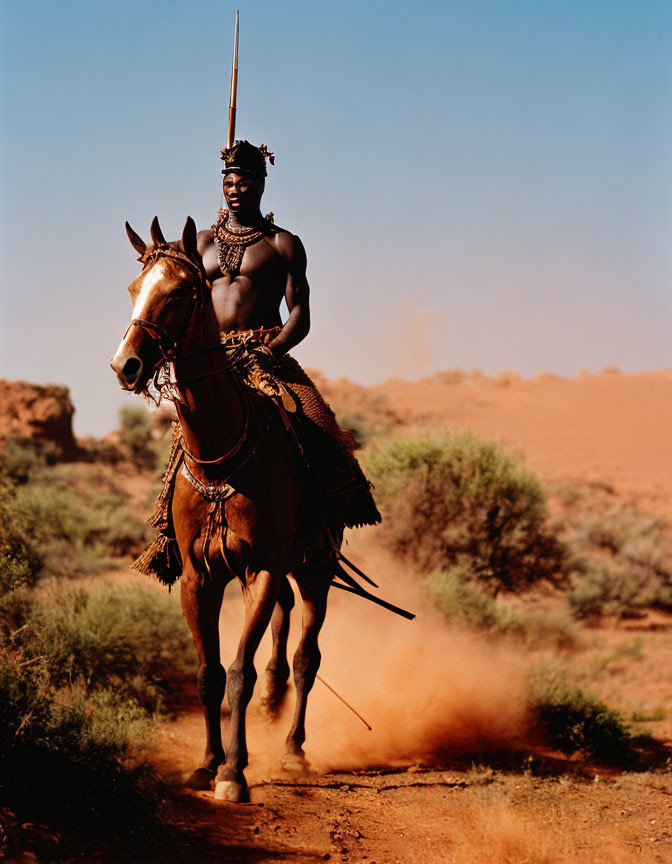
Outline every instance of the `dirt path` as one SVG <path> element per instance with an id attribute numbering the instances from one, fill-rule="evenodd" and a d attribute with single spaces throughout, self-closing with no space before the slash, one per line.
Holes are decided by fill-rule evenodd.
<path id="1" fill-rule="evenodd" d="M 349 698 L 375 728 L 371 734 L 318 683 L 310 701 L 306 751 L 316 773 L 301 781 L 281 773 L 282 739 L 289 725 L 288 708 L 276 726 L 267 724 L 253 701 L 248 718 L 250 805 L 215 802 L 213 793 L 181 793 L 172 820 L 176 829 L 175 862 L 341 862 L 347 864 L 589 864 L 619 862 L 666 862 L 672 860 L 672 776 L 664 771 L 628 773 L 543 752 L 526 729 L 524 675 L 532 660 L 525 649 L 448 627 L 420 602 L 416 589 L 384 554 L 363 539 L 350 545 L 356 559 L 376 573 L 385 573 L 390 600 L 414 607 L 419 619 L 412 625 L 339 594 L 334 597 L 322 640 L 323 675 Z M 623 709 L 669 702 L 666 660 L 672 645 L 669 615 L 641 634 L 615 623 L 586 632 L 574 660 L 586 683 L 598 680 Z M 175 718 L 162 725 L 152 757 L 162 774 L 180 781 L 199 763 L 204 745 L 202 716 L 193 689 Z M 225 601 L 222 619 L 223 659 L 227 663 L 238 632 L 240 605 L 235 593 Z M 660 737 L 672 729 L 667 713 L 651 730 Z M 256 667 L 263 668 L 269 645 L 262 645 Z M 498 747 L 509 754 L 508 762 L 493 753 Z"/>
<path id="2" fill-rule="evenodd" d="M 174 822 L 179 831 L 174 861 L 208 861 L 293 862 L 303 864 L 327 860 L 371 864 L 475 864 L 479 862 L 547 864 L 554 862 L 664 862 L 672 859 L 672 779 L 666 774 L 623 774 L 569 761 L 546 759 L 523 770 L 495 770 L 456 764 L 443 770 L 418 767 L 321 773 L 298 781 L 252 761 L 249 771 L 251 804 L 238 805 L 216 802 L 212 793 L 182 793 Z M 202 744 L 201 712 L 191 709 L 163 728 L 159 743 L 157 764 L 165 770 L 187 774 L 198 758 Z M 250 725 L 251 748 L 263 732 L 255 718 Z"/>

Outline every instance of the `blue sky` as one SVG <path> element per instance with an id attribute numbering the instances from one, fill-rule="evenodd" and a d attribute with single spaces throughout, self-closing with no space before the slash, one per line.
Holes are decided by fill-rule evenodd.
<path id="1" fill-rule="evenodd" d="M 569 373 L 611 365 L 633 371 L 670 366 L 672 182 L 672 4 L 665 2 L 485 2 L 269 2 L 241 3 L 238 135 L 276 151 L 264 201 L 279 223 L 301 235 L 308 251 L 314 328 L 296 355 L 306 365 L 367 383 L 395 375 L 414 377 L 447 368 Z M 138 272 L 123 230 L 125 218 L 144 236 L 157 213 L 168 236 L 178 236 L 188 213 L 203 227 L 210 224 L 220 203 L 219 147 L 225 142 L 234 4 L 226 2 L 4 2 L 2 7 L 2 306 L 0 310 L 0 376 L 70 385 L 77 409 L 76 432 L 101 434 L 115 425 L 118 407 L 133 398 L 121 393 L 107 364 L 131 315 L 126 286 Z"/>

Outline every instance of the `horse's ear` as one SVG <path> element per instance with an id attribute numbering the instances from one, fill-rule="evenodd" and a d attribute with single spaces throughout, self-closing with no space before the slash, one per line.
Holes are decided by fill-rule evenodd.
<path id="1" fill-rule="evenodd" d="M 197 246 L 197 232 L 194 220 L 189 216 L 186 221 L 184 226 L 181 244 L 184 251 L 190 258 L 196 257 L 198 253 Z"/>
<path id="2" fill-rule="evenodd" d="M 150 227 L 150 231 L 151 237 L 155 245 L 164 244 L 167 242 L 164 237 L 161 229 L 159 223 L 158 217 L 156 215 L 152 222 Z"/>
<path id="3" fill-rule="evenodd" d="M 139 235 L 135 232 L 127 221 L 125 223 L 126 232 L 133 248 L 138 252 L 140 256 L 144 255 L 147 247 L 145 243 Z"/>

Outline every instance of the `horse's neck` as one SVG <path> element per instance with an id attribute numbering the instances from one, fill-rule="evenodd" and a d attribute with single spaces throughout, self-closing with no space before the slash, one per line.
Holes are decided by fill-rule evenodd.
<path id="1" fill-rule="evenodd" d="M 185 355 L 198 355 L 198 361 L 190 360 L 190 373 L 184 377 L 196 379 L 180 384 L 179 361 L 176 365 L 181 402 L 176 405 L 179 418 L 188 451 L 199 460 L 216 460 L 235 446 L 243 432 L 245 420 L 243 403 L 231 371 L 226 369 L 228 362 L 223 351 L 199 352 L 218 344 L 220 336 L 209 292 L 203 303 L 195 312 L 183 345 Z"/>

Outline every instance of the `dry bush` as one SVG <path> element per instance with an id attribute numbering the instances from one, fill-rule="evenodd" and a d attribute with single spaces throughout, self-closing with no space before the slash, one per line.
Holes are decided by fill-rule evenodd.
<path id="1" fill-rule="evenodd" d="M 145 848 L 161 837 L 159 814 L 163 790 L 152 771 L 134 759 L 137 746 L 144 744 L 165 692 L 174 680 L 192 671 L 193 647 L 178 607 L 171 599 L 142 585 L 98 586 L 88 591 L 57 579 L 33 587 L 38 579 L 54 573 L 75 574 L 96 572 L 107 554 L 120 554 L 144 540 L 145 526 L 131 513 L 126 496 L 94 466 L 56 464 L 43 449 L 26 442 L 13 442 L 0 452 L 0 738 L 0 808 L 7 807 L 29 821 L 70 830 L 118 848 Z"/>
<path id="2" fill-rule="evenodd" d="M 568 754 L 579 750 L 596 757 L 619 762 L 629 755 L 633 735 L 619 712 L 609 707 L 590 692 L 571 682 L 564 670 L 557 666 L 543 662 L 532 671 L 530 705 L 535 725 L 544 731 L 552 744 Z"/>
<path id="3" fill-rule="evenodd" d="M 377 394 L 369 395 L 364 399 L 351 400 L 347 399 L 335 401 L 335 410 L 338 422 L 341 427 L 351 431 L 358 446 L 362 447 L 372 439 L 389 434 L 402 423 L 400 418 L 384 396 Z"/>
<path id="4" fill-rule="evenodd" d="M 120 423 L 120 440 L 134 464 L 140 469 L 151 470 L 156 469 L 158 462 L 158 453 L 151 436 L 151 430 L 152 414 L 142 406 L 125 406 L 119 411 Z"/>
<path id="5" fill-rule="evenodd" d="M 528 648 L 533 649 L 543 646 L 565 648 L 573 645 L 575 624 L 567 612 L 543 613 L 525 611 L 499 597 L 495 599 L 474 579 L 473 574 L 458 567 L 446 571 L 436 571 L 429 576 L 426 583 L 427 591 L 434 604 L 449 622 L 465 624 L 490 633 L 514 637 L 523 641 Z"/>
<path id="6" fill-rule="evenodd" d="M 569 565 L 571 572 L 569 600 L 574 613 L 578 618 L 599 614 L 625 615 L 654 607 L 669 611 L 672 607 L 672 536 L 660 518 L 628 508 L 601 514 L 583 514 L 563 535 L 570 551 Z"/>
<path id="7" fill-rule="evenodd" d="M 0 596 L 26 586 L 34 585 L 43 564 L 42 557 L 29 539 L 29 528 L 24 519 L 17 517 L 15 505 L 15 486 L 0 474 Z"/>
<path id="8" fill-rule="evenodd" d="M 101 691 L 91 699 L 69 689 L 54 691 L 41 664 L 27 664 L 14 654 L 6 653 L 0 660 L 0 733 L 3 743 L 0 753 L 0 803 L 34 822 L 72 830 L 85 836 L 128 849 L 151 846 L 159 840 L 161 829 L 159 814 L 163 792 L 160 782 L 148 767 L 131 759 L 134 745 L 146 736 L 150 718 L 137 704 L 123 700 L 111 690 Z"/>
<path id="9" fill-rule="evenodd" d="M 524 380 L 520 374 L 507 370 L 499 372 L 495 379 L 496 386 L 503 387 L 509 387 L 515 384 L 521 383 Z"/>
<path id="10" fill-rule="evenodd" d="M 426 571 L 447 570 L 456 567 L 471 574 L 495 593 L 500 589 L 517 590 L 543 579 L 557 580 L 562 570 L 563 550 L 547 527 L 546 491 L 536 476 L 526 471 L 496 442 L 480 440 L 469 432 L 420 433 L 384 440 L 365 454 L 365 461 L 385 516 L 380 534 L 388 547 Z"/>
<path id="11" fill-rule="evenodd" d="M 117 556 L 139 553 L 147 541 L 148 529 L 130 507 L 128 496 L 95 466 L 56 463 L 41 447 L 29 442 L 12 441 L 0 451 L 0 484 L 3 490 L 1 509 L 3 517 L 0 529 L 0 586 L 27 584 L 38 575 L 80 576 L 111 568 Z"/>
<path id="12" fill-rule="evenodd" d="M 338 411 L 337 419 L 341 428 L 349 430 L 352 434 L 358 447 L 363 447 L 372 439 L 389 434 L 396 423 L 379 414 L 353 410 Z"/>
<path id="13" fill-rule="evenodd" d="M 158 841 L 161 831 L 159 819 L 163 789 L 152 770 L 137 761 L 137 755 L 146 745 L 166 693 L 195 670 L 195 653 L 176 599 L 139 584 L 99 585 L 87 590 L 56 579 L 50 586 L 9 592 L 0 601 L 0 735 L 4 743 L 0 751 L 0 803 L 32 821 L 65 828 L 115 846 L 143 847 Z"/>
<path id="14" fill-rule="evenodd" d="M 191 638 L 176 599 L 143 584 L 96 585 L 88 589 L 55 583 L 32 598 L 31 606 L 24 614 L 21 630 L 13 639 L 14 646 L 28 661 L 41 663 L 52 687 L 56 689 L 75 684 L 90 693 L 112 687 L 118 696 L 132 700 L 151 713 L 159 709 L 165 693 L 196 672 L 196 658 Z"/>

